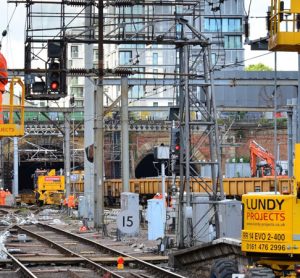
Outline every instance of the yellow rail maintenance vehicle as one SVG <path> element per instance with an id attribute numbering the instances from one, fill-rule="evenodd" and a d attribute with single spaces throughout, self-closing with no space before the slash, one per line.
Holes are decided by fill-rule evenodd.
<path id="1" fill-rule="evenodd" d="M 296 144 L 295 149 L 294 172 L 294 184 L 293 193 L 287 195 L 274 192 L 273 194 L 269 193 L 262 193 L 246 194 L 242 196 L 243 212 L 242 251 L 255 262 L 255 268 L 248 270 L 253 273 L 250 277 L 287 277 L 299 277 L 300 271 L 300 144 Z"/>
<path id="2" fill-rule="evenodd" d="M 37 169 L 34 174 L 33 179 L 34 177 L 34 185 L 36 200 L 39 205 L 47 204 L 50 205 L 60 205 L 62 199 L 64 199 L 65 193 L 65 177 L 62 175 L 57 175 L 55 169 L 51 169 L 50 171 Z"/>

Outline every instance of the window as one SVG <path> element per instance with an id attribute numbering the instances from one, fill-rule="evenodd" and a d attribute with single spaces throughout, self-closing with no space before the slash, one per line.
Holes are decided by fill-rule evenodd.
<path id="1" fill-rule="evenodd" d="M 171 107 L 173 106 L 173 102 L 168 102 L 168 106 Z"/>
<path id="2" fill-rule="evenodd" d="M 152 60 L 153 58 L 153 63 L 151 64 L 155 65 L 158 65 L 158 53 L 153 53 Z"/>
<path id="3" fill-rule="evenodd" d="M 122 11 L 121 12 L 125 14 L 144 14 L 144 7 L 141 5 L 137 5 L 139 6 L 128 7 L 122 8 Z"/>
<path id="4" fill-rule="evenodd" d="M 98 50 L 95 50 L 94 48 L 93 53 L 93 59 L 94 61 L 98 61 Z"/>
<path id="5" fill-rule="evenodd" d="M 126 65 L 130 63 L 132 58 L 132 51 L 120 51 L 119 54 L 119 65 Z"/>
<path id="6" fill-rule="evenodd" d="M 242 38 L 241 36 L 227 35 L 229 36 L 224 36 L 224 48 L 227 49 L 237 49 L 242 48 Z"/>
<path id="7" fill-rule="evenodd" d="M 135 32 L 133 33 L 140 31 L 144 28 L 144 23 L 140 22 L 142 20 L 136 20 L 135 22 L 130 18 L 126 19 L 125 20 L 125 31 L 128 32 Z"/>
<path id="8" fill-rule="evenodd" d="M 133 71 L 134 71 L 138 72 L 130 77 L 132 78 L 144 78 L 145 76 L 144 71 L 145 73 L 145 68 L 143 67 L 131 67 L 132 72 Z"/>
<path id="9" fill-rule="evenodd" d="M 180 38 L 182 33 L 182 24 L 176 24 L 176 34 L 177 38 Z"/>
<path id="10" fill-rule="evenodd" d="M 205 18 L 204 25 L 204 31 L 211 32 L 220 32 L 218 31 L 227 32 L 242 32 L 242 20 L 239 18 L 224 18 L 220 19 L 212 18 Z"/>
<path id="11" fill-rule="evenodd" d="M 136 86 L 131 87 L 131 88 L 129 92 L 129 98 L 134 99 L 139 99 L 143 97 L 144 95 L 144 87 L 140 85 Z"/>
<path id="12" fill-rule="evenodd" d="M 79 47 L 77 46 L 71 46 L 71 58 L 79 58 Z"/>
<path id="13" fill-rule="evenodd" d="M 153 107 L 158 107 L 158 102 L 153 102 Z"/>
<path id="14" fill-rule="evenodd" d="M 78 77 L 71 77 L 70 84 L 71 85 L 78 85 Z"/>
<path id="15" fill-rule="evenodd" d="M 71 87 L 71 95 L 74 95 L 75 98 L 83 98 L 83 87 Z"/>
<path id="16" fill-rule="evenodd" d="M 158 69 L 153 69 L 153 78 L 158 78 Z"/>
<path id="17" fill-rule="evenodd" d="M 216 53 L 212 53 L 211 56 L 211 60 L 212 66 L 216 65 L 217 60 L 216 59 Z"/>
<path id="18" fill-rule="evenodd" d="M 84 105 L 84 101 L 82 100 L 75 100 L 75 106 L 78 107 L 83 107 Z"/>

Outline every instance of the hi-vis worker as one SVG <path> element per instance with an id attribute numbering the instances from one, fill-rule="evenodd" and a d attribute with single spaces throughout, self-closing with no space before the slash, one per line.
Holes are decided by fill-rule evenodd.
<path id="1" fill-rule="evenodd" d="M 0 205 L 5 205 L 6 194 L 4 190 L 3 189 L 2 187 L 0 190 Z"/>
<path id="2" fill-rule="evenodd" d="M 156 193 L 154 197 L 152 198 L 155 199 L 163 199 L 163 195 L 160 193 Z M 166 192 L 165 195 L 165 205 L 167 208 L 168 204 L 167 199 L 168 197 Z"/>
<path id="3" fill-rule="evenodd" d="M 3 119 L 2 102 L 2 95 L 5 91 L 5 86 L 8 82 L 8 78 L 7 63 L 5 58 L 1 52 L 0 53 L 0 124 L 3 124 Z M 0 45 L 0 51 L 1 49 L 1 43 Z"/>
<path id="4" fill-rule="evenodd" d="M 7 188 L 5 191 L 5 205 L 8 205 L 8 202 L 7 197 L 11 195 L 11 193 Z"/>

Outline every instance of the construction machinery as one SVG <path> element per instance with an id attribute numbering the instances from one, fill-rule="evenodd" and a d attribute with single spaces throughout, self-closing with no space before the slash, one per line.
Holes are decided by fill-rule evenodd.
<path id="1" fill-rule="evenodd" d="M 256 141 L 252 140 L 249 145 L 250 155 L 250 163 L 251 173 L 252 177 L 258 177 L 275 176 L 275 171 L 277 171 L 277 175 L 281 177 L 283 176 L 282 173 L 283 173 L 281 165 L 275 163 L 275 159 L 274 156 L 259 144 Z"/>
<path id="2" fill-rule="evenodd" d="M 229 258 L 216 260 L 212 266 L 211 277 L 216 278 L 234 277 L 234 274 L 243 273 L 243 277 L 255 278 L 262 277 L 266 278 L 279 277 L 300 277 L 300 162 L 300 143 L 295 144 L 294 154 L 295 156 L 294 163 L 294 176 L 293 191 L 289 194 L 283 194 L 279 192 L 275 188 L 274 192 L 248 193 L 242 196 L 242 210 L 243 218 L 241 238 L 241 250 L 244 256 L 240 256 L 238 260 L 230 260 Z M 269 34 L 268 43 L 269 50 L 274 51 L 293 51 L 299 54 L 300 48 L 300 5 L 298 0 L 283 1 L 277 0 L 271 0 L 267 21 Z M 274 158 L 270 154 L 260 150 L 254 145 L 253 150 L 258 152 L 254 153 L 254 157 L 261 153 L 270 165 L 270 173 L 272 176 L 275 172 Z M 252 161 L 252 170 L 256 166 Z M 289 9 L 284 9 L 286 4 Z"/>
<path id="3" fill-rule="evenodd" d="M 20 78 L 16 77 L 13 77 L 10 82 L 9 91 L 9 95 L 3 94 L 3 103 L 0 103 L 0 110 L 3 121 L 0 124 L 0 139 L 3 137 L 16 137 L 24 135 L 24 109 L 25 89 L 24 85 Z"/>
<path id="4" fill-rule="evenodd" d="M 62 175 L 57 175 L 55 169 L 51 169 L 50 171 L 37 169 L 33 175 L 34 185 L 34 189 L 36 201 L 39 205 L 47 204 L 50 205 L 60 205 L 65 196 L 65 177 Z"/>
<path id="5" fill-rule="evenodd" d="M 295 149 L 294 172 L 295 179 L 294 182 L 294 190 L 292 194 L 281 194 L 277 192 L 272 193 L 250 194 L 246 194 L 242 196 L 243 212 L 242 249 L 246 254 L 250 257 L 260 266 L 260 270 L 256 269 L 256 272 L 260 272 L 265 273 L 274 271 L 275 275 L 279 277 L 297 277 L 300 273 L 300 180 L 300 144 L 296 144 Z M 271 276 L 260 276 L 263 277 L 273 277 Z M 266 267 L 271 270 L 265 270 Z"/>
<path id="6" fill-rule="evenodd" d="M 293 192 L 290 194 L 281 194 L 275 190 L 273 193 L 262 193 L 246 194 L 242 196 L 243 214 L 243 225 L 241 239 L 241 245 L 242 251 L 246 253 L 248 260 L 252 262 L 253 267 L 248 269 L 246 276 L 251 277 L 299 277 L 300 273 L 300 169 L 300 144 L 296 144 L 294 154 L 295 154 L 294 165 L 294 181 Z M 295 0 L 286 1 L 272 0 L 269 12 L 268 21 L 269 38 L 268 43 L 269 50 L 274 51 L 294 51 L 299 53 L 300 29 L 299 19 L 300 7 L 299 1 Z M 273 163 L 273 169 L 270 170 L 274 172 L 275 168 Z M 288 8 L 283 8 L 287 4 Z"/>

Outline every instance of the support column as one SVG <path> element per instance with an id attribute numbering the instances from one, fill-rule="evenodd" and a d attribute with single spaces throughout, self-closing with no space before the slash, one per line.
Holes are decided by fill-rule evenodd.
<path id="1" fill-rule="evenodd" d="M 13 138 L 14 153 L 13 170 L 13 184 L 12 193 L 15 198 L 19 193 L 19 189 L 18 172 L 19 161 L 18 148 L 18 138 L 16 137 Z"/>
<path id="2" fill-rule="evenodd" d="M 128 77 L 126 76 L 122 76 L 121 79 L 121 137 L 122 151 L 121 155 L 122 159 L 122 178 L 123 192 L 128 192 L 130 191 L 129 180 L 129 136 L 128 115 Z"/>
<path id="3" fill-rule="evenodd" d="M 104 60 L 103 45 L 103 1 L 99 1 L 98 14 L 98 69 L 99 73 L 98 78 L 98 83 L 97 90 L 95 96 L 95 106 L 94 129 L 94 194 L 94 224 L 95 228 L 100 228 L 104 229 L 104 163 L 104 125 L 103 121 L 104 117 L 104 110 L 103 97 L 104 93 L 103 82 L 103 58 Z"/>
<path id="4" fill-rule="evenodd" d="M 291 177 L 293 176 L 293 138 L 292 121 L 292 114 L 294 114 L 290 111 L 289 110 L 287 114 L 288 118 L 287 124 L 288 126 L 288 138 L 287 142 L 288 148 L 288 176 Z"/>
<path id="5" fill-rule="evenodd" d="M 295 130 L 296 138 L 296 143 L 300 143 L 300 53 L 298 53 L 298 82 L 297 99 L 297 111 L 296 118 L 297 120 L 296 125 L 297 129 Z"/>
<path id="6" fill-rule="evenodd" d="M 95 120 L 94 124 L 95 128 L 94 135 L 95 140 L 94 147 L 94 224 L 96 228 L 101 228 L 103 224 L 104 206 L 104 189 L 103 191 L 104 185 L 104 154 L 103 150 L 104 142 L 104 137 L 103 114 L 103 87 L 102 82 L 98 84 L 97 90 L 95 96 Z"/>
<path id="7" fill-rule="evenodd" d="M 68 113 L 64 113 L 64 128 L 65 126 L 64 133 L 64 158 L 65 156 L 64 165 L 65 184 L 66 192 L 66 197 L 68 198 L 70 195 L 70 114 Z"/>
<path id="8" fill-rule="evenodd" d="M 0 187 L 4 188 L 3 187 L 4 183 L 4 159 L 3 146 L 3 142 L 4 138 L 0 139 Z"/>
<path id="9" fill-rule="evenodd" d="M 90 77 L 85 77 L 84 82 L 84 148 L 90 147 L 94 142 L 94 121 L 92 120 L 94 116 L 94 109 L 95 99 L 94 99 L 96 87 L 94 82 Z M 91 221 L 94 217 L 94 164 L 87 160 L 87 156 L 84 154 L 84 192 L 85 202 L 83 216 Z M 93 68 L 93 44 L 84 44 L 84 57 L 85 69 Z M 85 9 L 85 24 L 89 29 L 92 24 L 91 17 L 92 19 L 92 6 L 88 5 Z"/>
<path id="10" fill-rule="evenodd" d="M 292 142 L 293 149 L 294 151 L 294 147 L 297 141 L 297 131 L 298 121 L 297 123 L 298 116 L 297 111 L 298 113 L 297 108 L 297 100 L 298 99 L 294 98 L 292 100 L 293 113 L 292 114 L 292 126 L 293 134 L 292 138 L 293 144 Z"/>

